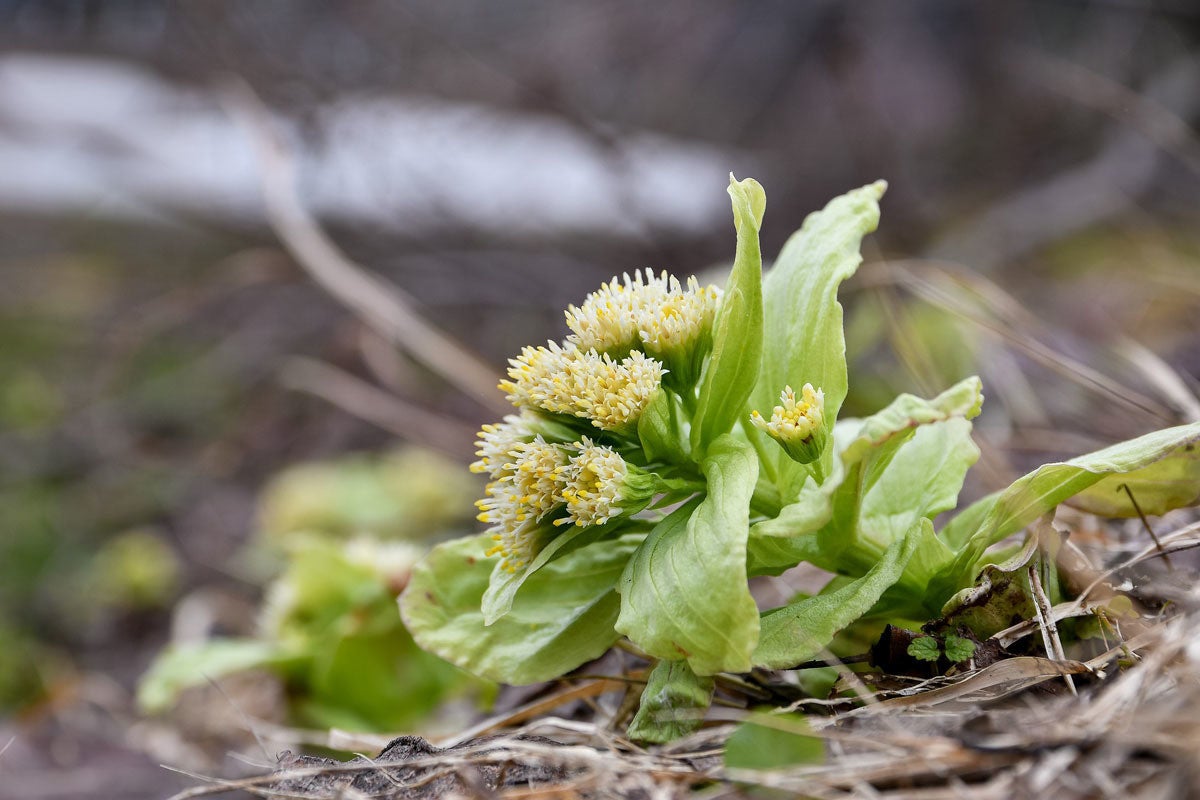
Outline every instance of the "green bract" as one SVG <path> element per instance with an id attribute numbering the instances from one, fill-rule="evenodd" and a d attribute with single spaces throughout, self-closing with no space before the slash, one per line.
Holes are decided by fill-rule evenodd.
<path id="1" fill-rule="evenodd" d="M 919 623 L 952 612 L 992 559 L 989 548 L 1075 495 L 1082 506 L 1114 515 L 1129 512 L 1120 484 L 1133 485 L 1143 508 L 1158 512 L 1196 501 L 1200 423 L 1164 431 L 1062 464 L 1048 465 L 967 509 L 937 534 L 931 520 L 956 506 L 966 472 L 978 457 L 970 425 L 984 401 L 979 378 L 969 377 L 929 400 L 905 394 L 866 419 L 837 419 L 849 386 L 838 288 L 859 266 L 861 238 L 875 229 L 886 184 L 880 181 L 835 199 L 793 235 L 764 280 L 759 242 L 766 197 L 756 180 L 730 180 L 737 253 L 724 291 L 646 271 L 611 281 L 566 313 L 570 336 L 514 357 L 502 388 L 520 412 L 482 430 L 474 470 L 490 477 L 480 516 L 488 533 L 440 545 L 416 569 L 400 603 L 404 619 L 419 645 L 479 675 L 513 684 L 556 678 L 602 653 L 622 635 L 656 661 L 630 735 L 644 741 L 663 741 L 694 729 L 709 701 L 715 673 L 787 668 L 821 655 L 839 633 L 865 620 Z M 835 574 L 824 590 L 773 609 L 758 609 L 747 584 L 754 575 L 777 575 L 805 561 Z M 946 636 L 947 657 L 960 661 L 970 641 Z"/>

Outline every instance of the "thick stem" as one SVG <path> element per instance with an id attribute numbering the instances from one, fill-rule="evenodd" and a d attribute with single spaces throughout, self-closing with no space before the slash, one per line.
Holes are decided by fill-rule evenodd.
<path id="1" fill-rule="evenodd" d="M 781 499 L 778 491 L 773 482 L 767 482 L 761 479 L 756 485 L 750 504 L 751 510 L 769 518 L 777 517 L 782 507 Z"/>

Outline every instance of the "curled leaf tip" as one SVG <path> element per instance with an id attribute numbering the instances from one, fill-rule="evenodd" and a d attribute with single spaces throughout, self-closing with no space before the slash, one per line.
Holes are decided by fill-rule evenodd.
<path id="1" fill-rule="evenodd" d="M 749 221 L 752 228 L 756 231 L 760 229 L 765 211 L 766 197 L 763 188 L 756 179 L 748 178 L 739 181 L 731 171 L 728 190 L 733 202 L 733 207 L 735 226 L 740 231 L 743 221 Z"/>

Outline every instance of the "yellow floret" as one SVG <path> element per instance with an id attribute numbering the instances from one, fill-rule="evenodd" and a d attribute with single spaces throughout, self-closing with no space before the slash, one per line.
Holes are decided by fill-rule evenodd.
<path id="1" fill-rule="evenodd" d="M 566 313 L 566 321 L 573 334 L 568 339 L 581 349 L 620 354 L 638 346 L 657 358 L 681 358 L 710 331 L 720 297 L 720 290 L 714 286 L 701 287 L 695 277 L 687 278 L 686 290 L 679 280 L 664 271 L 657 276 L 647 268 L 642 272 L 635 271 L 632 279 L 626 272 L 621 283 L 616 277 L 588 296 L 580 307 L 570 306 Z"/>
<path id="2" fill-rule="evenodd" d="M 561 471 L 564 477 L 562 496 L 566 503 L 568 517 L 554 521 L 556 525 L 573 523 L 579 526 L 602 525 L 621 513 L 622 494 L 629 468 L 622 457 L 609 447 L 595 445 L 585 436 L 581 443 L 574 445 L 577 453 Z"/>
<path id="3" fill-rule="evenodd" d="M 565 348 L 551 342 L 549 347 L 525 348 L 520 356 L 510 362 L 509 379 L 501 383 L 510 401 L 517 405 L 588 419 L 597 427 L 606 430 L 624 429 L 636 421 L 660 387 L 663 373 L 662 364 L 635 350 L 619 361 L 593 350 L 582 351 L 572 345 Z"/>
<path id="4" fill-rule="evenodd" d="M 502 422 L 483 425 L 477 436 L 477 446 L 476 455 L 480 458 L 470 465 L 470 471 L 477 473 L 488 473 L 493 479 L 498 479 L 504 474 L 506 465 L 511 459 L 510 453 L 520 444 L 530 441 L 535 436 L 525 416 L 507 415 Z"/>

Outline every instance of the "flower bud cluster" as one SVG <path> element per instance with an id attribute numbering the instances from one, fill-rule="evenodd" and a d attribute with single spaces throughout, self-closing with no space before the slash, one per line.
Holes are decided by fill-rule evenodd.
<path id="1" fill-rule="evenodd" d="M 650 501 L 658 484 L 658 477 L 627 462 L 615 448 L 580 435 L 578 420 L 585 420 L 612 440 L 637 445 L 637 423 L 670 372 L 674 391 L 693 391 L 703 357 L 711 347 L 712 329 L 722 293 L 715 286 L 701 287 L 694 277 L 682 284 L 675 278 L 646 271 L 611 281 L 565 312 L 571 333 L 564 342 L 524 348 L 511 364 L 500 387 L 521 413 L 481 428 L 473 471 L 488 474 L 491 479 L 477 507 L 496 544 L 487 553 L 501 555 L 504 570 L 519 571 L 533 559 L 558 525 L 593 526 L 642 510 Z"/>
<path id="2" fill-rule="evenodd" d="M 774 407 L 770 420 L 765 420 L 757 410 L 751 412 L 751 422 L 778 442 L 792 459 L 803 464 L 811 463 L 820 457 L 827 438 L 824 423 L 824 395 L 822 390 L 813 388 L 811 384 L 805 383 L 799 400 L 790 386 L 786 386 L 780 396 L 781 404 Z"/>
<path id="3" fill-rule="evenodd" d="M 565 317 L 572 334 L 568 339 L 584 349 L 594 349 L 598 352 L 624 352 L 639 346 L 647 353 L 660 359 L 691 348 L 711 330 L 722 292 L 714 286 L 701 287 L 694 276 L 687 278 L 686 287 L 677 279 L 664 271 L 658 276 L 648 269 L 641 272 L 635 271 L 632 279 L 626 272 L 621 282 L 615 277 L 587 297 L 581 306 L 569 306 Z"/>
<path id="4" fill-rule="evenodd" d="M 493 426 L 486 426 L 480 435 L 480 452 L 493 449 L 499 442 L 511 437 L 511 448 L 502 460 L 489 455 L 476 462 L 479 471 L 486 471 L 492 479 L 486 487 L 485 497 L 477 502 L 479 520 L 486 523 L 495 543 L 486 555 L 501 554 L 504 570 L 517 572 L 528 564 L 544 544 L 547 532 L 540 522 L 555 515 L 554 525 L 602 525 L 624 513 L 633 513 L 645 506 L 654 493 L 653 476 L 629 464 L 611 447 L 596 445 L 585 436 L 578 443 L 562 444 L 547 443 L 539 434 L 526 441 L 521 435 L 529 428 L 519 420 L 510 420 Z M 484 458 L 491 458 L 484 467 Z"/>
<path id="5" fill-rule="evenodd" d="M 629 431 L 659 389 L 663 374 L 662 364 L 635 350 L 619 361 L 606 354 L 599 354 L 594 350 L 582 351 L 569 342 L 565 347 L 551 341 L 548 347 L 525 347 L 517 358 L 510 360 L 509 378 L 499 385 L 514 405 L 587 419 L 596 427 L 610 431 Z"/>

